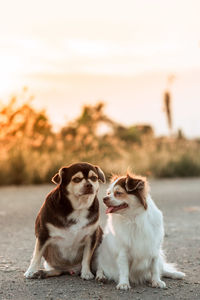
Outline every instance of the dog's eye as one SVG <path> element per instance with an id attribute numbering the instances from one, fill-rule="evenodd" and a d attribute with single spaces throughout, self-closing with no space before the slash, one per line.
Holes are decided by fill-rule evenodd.
<path id="1" fill-rule="evenodd" d="M 75 183 L 78 183 L 83 179 L 79 177 L 76 177 L 71 180 Z"/>
<path id="2" fill-rule="evenodd" d="M 96 180 L 97 182 L 98 177 L 96 176 L 91 176 L 90 179 L 95 182 Z"/>
<path id="3" fill-rule="evenodd" d="M 117 191 L 116 191 L 115 194 L 116 196 L 120 196 L 124 193 Z"/>

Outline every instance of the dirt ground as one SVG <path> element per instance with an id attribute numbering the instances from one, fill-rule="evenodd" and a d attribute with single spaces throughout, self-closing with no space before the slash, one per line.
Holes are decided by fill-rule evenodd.
<path id="1" fill-rule="evenodd" d="M 133 299 L 137 300 L 142 299 L 154 300 L 161 299 L 200 299 L 200 178 L 196 179 L 154 180 L 151 183 L 151 193 L 155 202 L 163 212 L 164 216 L 166 237 L 165 235 L 164 249 L 169 262 L 176 262 L 180 270 L 186 272 L 186 278 L 181 281 L 166 279 L 167 289 L 155 289 L 145 285 L 133 287 L 130 291 L 118 291 L 115 287 L 115 283 L 111 282 L 106 284 L 101 284 L 93 281 L 84 281 L 77 277 L 67 275 L 41 280 L 26 279 L 22 276 L 29 264 L 33 249 L 35 240 L 34 235 L 34 222 L 38 211 L 47 194 L 53 187 L 53 185 L 30 186 L 18 187 L 0 187 L 0 299 L 4 300 L 11 299 L 19 300 L 28 299 L 40 300 L 50 299 L 54 300 L 72 299 L 79 299 L 83 300 L 94 299 Z M 105 193 L 106 186 L 102 186 L 99 197 L 100 201 Z M 102 214 L 104 217 L 104 209 L 102 205 Z M 105 217 L 101 219 L 104 222 Z"/>

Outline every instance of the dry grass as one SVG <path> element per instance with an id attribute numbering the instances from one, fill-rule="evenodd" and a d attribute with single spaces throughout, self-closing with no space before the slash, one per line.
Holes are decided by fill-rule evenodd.
<path id="1" fill-rule="evenodd" d="M 37 112 L 27 103 L 19 108 L 16 104 L 16 99 L 13 99 L 8 106 L 2 108 L 0 112 L 0 166 L 1 170 L 0 177 L 0 184 L 24 184 L 49 182 L 53 176 L 62 165 L 66 165 L 78 161 L 87 161 L 100 166 L 109 177 L 112 173 L 125 173 L 128 167 L 138 174 L 156 177 L 179 177 L 200 176 L 200 140 L 189 140 L 182 138 L 155 138 L 151 126 L 137 126 L 125 127 L 114 122 L 104 115 L 102 103 L 93 106 L 88 106 L 84 107 L 80 117 L 61 129 L 60 133 L 53 133 L 51 125 L 44 111 Z M 104 123 L 108 125 L 112 129 L 106 134 L 100 136 L 97 132 L 98 125 Z"/>

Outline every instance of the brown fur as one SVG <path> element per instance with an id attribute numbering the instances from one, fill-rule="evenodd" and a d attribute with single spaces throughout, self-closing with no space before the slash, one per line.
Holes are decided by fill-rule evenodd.
<path id="1" fill-rule="evenodd" d="M 38 239 L 39 239 L 41 248 L 43 245 L 49 237 L 48 230 L 46 226 L 47 222 L 57 227 L 66 227 L 72 225 L 72 220 L 68 221 L 67 222 L 67 217 L 73 210 L 72 206 L 65 194 L 63 187 L 59 186 L 57 186 L 53 191 L 48 194 L 46 199 L 41 208 L 36 219 L 35 226 L 35 234 Z"/>
<path id="2" fill-rule="evenodd" d="M 47 228 L 45 224 L 49 223 L 57 227 L 67 227 L 74 224 L 72 220 L 68 221 L 67 216 L 72 213 L 73 209 L 71 204 L 67 196 L 66 186 L 70 181 L 73 175 L 77 173 L 80 169 L 86 178 L 90 170 L 93 170 L 98 176 L 100 181 L 104 181 L 103 175 L 97 171 L 98 167 L 92 165 L 87 163 L 78 163 L 68 166 L 70 167 L 64 167 L 60 169 L 59 174 L 57 173 L 53 178 L 60 176 L 62 177 L 60 182 L 55 189 L 48 194 L 46 199 L 40 210 L 36 220 L 35 227 L 35 234 L 39 239 L 41 247 L 49 237 Z M 88 220 L 88 225 L 95 223 L 99 217 L 99 205 L 98 200 L 95 196 L 95 199 L 92 205 L 89 209 Z"/>
<path id="3" fill-rule="evenodd" d="M 88 216 L 88 221 L 89 221 L 87 225 L 86 226 L 92 225 L 93 224 L 97 222 L 99 218 L 99 203 L 97 198 L 96 196 L 93 202 L 93 203 L 88 210 L 89 212 L 87 218 Z"/>
<path id="4" fill-rule="evenodd" d="M 146 199 L 148 188 L 146 178 L 141 176 L 137 176 L 133 174 L 128 173 L 127 175 L 122 177 L 118 177 L 119 179 L 116 183 L 116 185 L 120 185 L 128 194 L 132 194 L 136 196 L 144 207 L 145 211 L 147 208 L 147 204 Z M 117 179 L 116 177 L 115 181 Z"/>
<path id="5" fill-rule="evenodd" d="M 61 254 L 60 256 L 59 247 L 58 249 L 57 245 L 52 245 L 47 246 L 43 255 L 45 259 L 51 266 L 57 270 L 66 271 L 68 271 L 75 266 L 79 264 L 81 264 L 83 254 L 84 246 L 84 240 L 82 244 L 83 245 L 80 245 L 76 256 L 73 261 L 73 262 L 62 258 Z M 62 265 L 62 269 L 61 267 Z"/>
<path id="6" fill-rule="evenodd" d="M 37 240 L 37 251 L 34 252 L 39 254 L 35 256 L 42 255 L 49 264 L 57 270 L 64 271 L 81 264 L 86 241 L 89 237 L 90 243 L 90 259 L 92 259 L 96 247 L 100 244 L 102 228 L 93 226 L 99 221 L 99 203 L 97 197 L 95 196 L 93 201 L 88 209 L 87 220 L 87 224 L 83 226 L 91 228 L 91 232 L 83 238 L 77 246 L 77 254 L 73 261 L 68 261 L 67 259 L 63 259 L 57 245 L 49 243 L 50 239 L 48 225 L 49 224 L 59 228 L 67 229 L 77 223 L 79 222 L 70 218 L 69 217 L 74 210 L 70 200 L 68 197 L 67 187 L 74 175 L 81 171 L 85 179 L 88 180 L 88 175 L 91 170 L 97 175 L 99 181 L 105 182 L 105 176 L 99 167 L 86 163 L 77 163 L 60 169 L 58 173 L 52 178 L 53 182 L 57 184 L 56 188 L 47 195 L 46 199 L 41 208 L 36 219 L 35 226 L 35 233 Z M 37 272 L 30 278 L 41 278 L 41 276 L 45 277 L 45 270 L 43 273 Z M 46 275 L 51 274 L 58 274 L 55 272 L 51 272 L 47 271 Z M 90 185 L 87 189 L 91 189 Z"/>

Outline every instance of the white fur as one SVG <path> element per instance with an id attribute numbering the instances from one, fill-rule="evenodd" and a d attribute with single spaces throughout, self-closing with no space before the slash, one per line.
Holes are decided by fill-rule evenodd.
<path id="1" fill-rule="evenodd" d="M 77 254 L 78 249 L 77 247 L 80 243 L 83 238 L 88 235 L 94 230 L 98 227 L 98 222 L 94 224 L 92 228 L 89 226 L 83 227 L 87 224 L 88 220 L 87 217 L 88 211 L 86 210 L 81 210 L 79 211 L 75 211 L 70 215 L 69 219 L 79 220 L 79 222 L 65 229 L 66 228 L 59 228 L 49 223 L 47 225 L 49 232 L 50 237 L 51 239 L 51 243 L 58 246 L 63 258 L 66 259 L 73 261 Z"/>
<path id="2" fill-rule="evenodd" d="M 91 170 L 89 172 L 87 181 L 91 184 L 93 189 L 93 193 L 91 194 L 85 194 L 84 190 L 85 188 L 86 180 L 84 177 L 82 172 L 80 171 L 73 175 L 72 178 L 71 182 L 67 185 L 67 190 L 69 194 L 69 198 L 74 209 L 77 210 L 88 208 L 92 203 L 96 194 L 97 194 L 99 188 L 99 184 L 98 180 L 94 182 L 90 178 L 94 175 L 97 179 L 97 175 Z M 79 178 L 82 180 L 78 183 L 74 183 L 73 180 L 75 178 Z"/>
<path id="3" fill-rule="evenodd" d="M 115 182 L 110 187 L 108 193 L 111 205 L 119 205 L 125 202 L 128 203 L 129 207 L 108 215 L 108 219 L 105 229 L 103 240 L 98 250 L 97 265 L 97 279 L 101 280 L 106 277 L 113 280 L 117 283 L 117 289 L 121 289 L 126 290 L 130 288 L 130 282 L 135 283 L 151 282 L 152 287 L 158 287 L 163 288 L 167 285 L 161 280 L 162 276 L 178 279 L 184 278 L 185 274 L 177 271 L 173 266 L 166 263 L 162 250 L 162 244 L 164 235 L 163 218 L 162 213 L 157 207 L 149 195 L 147 197 L 147 211 L 144 208 L 135 196 L 128 194 Z M 117 190 L 125 193 L 118 198 L 113 195 Z"/>

